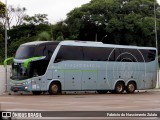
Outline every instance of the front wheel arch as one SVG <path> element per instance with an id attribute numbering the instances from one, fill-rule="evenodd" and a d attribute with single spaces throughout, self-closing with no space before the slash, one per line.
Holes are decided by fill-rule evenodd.
<path id="1" fill-rule="evenodd" d="M 61 94 L 62 88 L 61 90 L 62 86 L 61 88 L 61 83 L 58 81 L 54 81 L 50 83 L 48 91 L 50 95 L 56 95 Z"/>

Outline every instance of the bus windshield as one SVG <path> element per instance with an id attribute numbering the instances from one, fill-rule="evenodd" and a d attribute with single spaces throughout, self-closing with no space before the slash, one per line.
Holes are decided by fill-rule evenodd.
<path id="1" fill-rule="evenodd" d="M 20 46 L 17 51 L 15 57 L 15 59 L 26 59 L 34 56 L 35 46 Z"/>
<path id="2" fill-rule="evenodd" d="M 22 80 L 27 79 L 33 77 L 44 75 L 46 71 L 48 65 L 53 53 L 56 48 L 58 43 L 53 44 L 52 42 L 52 44 L 48 44 L 34 45 L 21 45 L 18 49 L 15 56 L 15 60 L 12 65 L 12 76 L 11 76 L 13 80 Z M 24 68 L 24 63 L 23 61 L 20 63 L 18 62 L 17 64 L 16 60 L 24 60 L 34 57 L 38 57 L 40 56 L 45 56 L 45 58 L 40 60 L 32 61 L 29 64 L 27 68 L 28 69 Z"/>

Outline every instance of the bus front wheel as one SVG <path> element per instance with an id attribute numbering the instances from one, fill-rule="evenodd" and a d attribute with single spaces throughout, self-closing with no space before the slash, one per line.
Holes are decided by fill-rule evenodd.
<path id="1" fill-rule="evenodd" d="M 125 86 L 123 82 L 117 82 L 115 86 L 115 91 L 114 89 L 115 93 L 119 94 L 124 92 Z"/>
<path id="2" fill-rule="evenodd" d="M 50 95 L 56 95 L 61 93 L 61 86 L 58 82 L 55 82 L 51 83 L 51 84 L 49 88 L 49 91 L 48 91 Z"/>
<path id="3" fill-rule="evenodd" d="M 134 93 L 135 89 L 136 91 L 136 86 L 135 82 L 130 82 L 127 84 L 126 91 L 128 93 Z"/>

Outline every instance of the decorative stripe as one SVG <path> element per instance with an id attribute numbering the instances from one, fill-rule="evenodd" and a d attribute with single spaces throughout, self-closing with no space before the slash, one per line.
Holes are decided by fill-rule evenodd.
<path id="1" fill-rule="evenodd" d="M 13 57 L 11 57 L 4 60 L 4 67 L 8 66 L 7 65 L 7 62 L 12 61 L 13 61 Z"/>
<path id="2" fill-rule="evenodd" d="M 84 70 L 72 69 L 59 69 L 56 71 L 67 72 L 98 72 L 98 70 Z"/>
<path id="3" fill-rule="evenodd" d="M 40 60 L 45 59 L 45 56 L 42 56 L 38 57 L 32 57 L 25 60 L 24 64 L 24 68 L 28 69 L 26 68 L 28 68 L 28 64 L 33 61 L 37 61 Z"/>

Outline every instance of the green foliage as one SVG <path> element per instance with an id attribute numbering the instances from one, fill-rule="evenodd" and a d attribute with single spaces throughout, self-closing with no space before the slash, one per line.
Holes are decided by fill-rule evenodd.
<path id="1" fill-rule="evenodd" d="M 32 24 L 36 25 L 43 24 L 48 24 L 48 21 L 47 14 L 36 14 L 33 16 L 26 15 L 24 18 L 24 22 L 22 23 L 27 24 Z"/>
<path id="2" fill-rule="evenodd" d="M 1 47 L 0 52 L 0 64 L 2 64 L 4 56 L 4 46 L 3 48 L 4 44 L 4 27 L 2 23 L 2 21 L 1 21 L 4 16 L 5 12 L 5 6 L 0 0 L 0 49 Z"/>
<path id="3" fill-rule="evenodd" d="M 42 33 L 38 34 L 38 40 L 41 41 L 47 41 L 51 40 L 50 34 L 48 32 L 44 31 L 45 32 L 40 32 Z"/>
<path id="4" fill-rule="evenodd" d="M 95 39 L 96 33 L 99 41 L 101 41 L 104 36 L 107 35 L 107 37 L 102 41 L 105 43 L 123 44 L 130 45 L 151 46 L 155 46 L 155 42 L 154 21 L 154 1 L 152 0 L 91 0 L 91 2 L 73 10 L 69 13 L 68 12 L 67 18 L 64 22 L 67 24 L 68 30 L 69 31 L 68 36 L 64 35 L 64 38 L 71 38 L 90 41 L 94 41 Z M 159 29 L 160 25 L 160 11 L 158 8 L 160 7 L 157 3 L 156 5 L 156 9 L 158 34 L 160 31 Z M 160 39 L 159 35 L 158 37 L 158 41 Z"/>
<path id="5" fill-rule="evenodd" d="M 0 20 L 3 16 L 4 18 L 5 10 L 5 4 L 3 4 L 0 0 Z"/>
<path id="6" fill-rule="evenodd" d="M 61 21 L 56 24 L 52 26 L 52 29 L 53 39 L 58 40 L 62 40 L 66 39 L 67 38 L 68 39 L 70 35 L 69 34 L 69 29 L 67 25 L 64 21 Z M 65 35 L 65 38 L 64 37 Z"/>
<path id="7" fill-rule="evenodd" d="M 8 46 L 8 56 L 14 56 L 16 52 L 16 51 L 19 46 L 20 45 L 27 42 L 36 41 L 37 40 L 37 36 L 33 36 L 31 37 L 22 37 L 19 39 L 12 41 Z"/>

